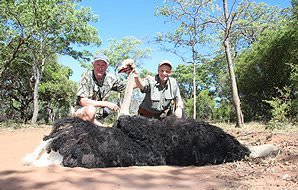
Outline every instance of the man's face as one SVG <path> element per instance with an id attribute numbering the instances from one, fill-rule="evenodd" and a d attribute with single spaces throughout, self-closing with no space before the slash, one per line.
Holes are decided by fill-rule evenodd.
<path id="1" fill-rule="evenodd" d="M 166 64 L 159 66 L 158 71 L 158 73 L 161 83 L 165 83 L 169 78 L 172 74 L 172 70 L 170 66 Z"/>
<path id="2" fill-rule="evenodd" d="M 95 77 L 99 79 L 102 79 L 104 75 L 106 72 L 108 66 L 106 62 L 102 60 L 97 60 L 93 62 L 94 72 Z"/>

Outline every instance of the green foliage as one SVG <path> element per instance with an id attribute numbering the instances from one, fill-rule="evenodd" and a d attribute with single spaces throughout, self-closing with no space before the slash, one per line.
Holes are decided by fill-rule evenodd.
<path id="1" fill-rule="evenodd" d="M 139 74 L 140 77 L 143 78 L 147 77 L 148 76 L 155 76 L 155 73 L 150 71 L 146 69 L 142 69 L 140 73 Z"/>
<path id="2" fill-rule="evenodd" d="M 228 39 L 232 46 L 226 52 L 229 57 L 237 57 L 238 52 L 244 48 L 248 47 L 257 40 L 260 34 L 267 29 L 274 29 L 278 28 L 277 23 L 282 22 L 285 16 L 281 14 L 281 10 L 275 7 L 271 7 L 263 3 L 258 4 L 245 0 L 241 1 L 235 6 L 228 6 L 232 10 L 227 10 L 227 18 L 223 17 L 223 11 L 219 8 L 218 1 L 208 0 L 199 1 L 185 0 L 175 0 L 171 1 L 165 1 L 163 6 L 156 9 L 156 16 L 164 16 L 174 25 L 174 29 L 166 34 L 159 33 L 156 38 L 157 42 L 161 43 L 162 49 L 175 54 L 182 58 L 182 60 L 190 60 L 195 63 L 204 63 L 197 68 L 195 72 L 200 72 L 199 75 L 191 76 L 192 71 L 187 68 L 187 73 L 180 72 L 183 69 L 178 68 L 180 77 L 175 78 L 181 78 L 182 83 L 179 84 L 183 95 L 186 99 L 190 99 L 192 92 L 198 88 L 202 91 L 206 89 L 218 96 L 225 96 L 221 98 L 231 99 L 232 90 L 234 97 L 238 97 L 237 90 L 230 88 L 238 85 L 234 82 L 231 86 L 227 78 L 229 73 L 233 73 L 233 58 L 229 59 L 229 71 L 222 63 L 226 63 L 226 60 L 222 59 L 222 42 Z M 204 60 L 203 54 L 206 54 L 212 50 L 212 46 L 215 42 L 219 42 L 216 49 L 221 49 L 219 55 L 214 57 L 212 61 L 208 61 Z M 193 76 L 199 84 L 191 88 L 191 83 Z M 237 98 L 235 98 L 234 103 L 239 109 Z M 229 81 L 236 81 L 233 74 Z M 237 117 L 242 114 L 238 110 Z M 211 66 L 205 65 L 207 61 Z M 223 4 L 228 3 L 225 0 Z M 217 64 L 218 68 L 213 66 Z M 209 48 L 205 49 L 206 45 Z"/>
<path id="3" fill-rule="evenodd" d="M 24 62 L 17 62 L 9 67 L 5 68 L 5 72 L 2 73 L 0 87 L 0 98 L 1 102 L 0 107 L 0 121 L 6 121 L 11 119 L 17 122 L 25 122 L 29 120 L 32 115 L 32 106 L 33 96 L 32 98 L 33 90 L 33 85 L 34 81 L 32 77 L 32 67 Z"/>
<path id="4" fill-rule="evenodd" d="M 98 45 L 101 43 L 100 39 L 97 35 L 97 29 L 88 23 L 97 21 L 97 17 L 93 15 L 90 8 L 83 8 L 78 6 L 78 0 L 64 0 L 34 1 L 26 0 L 14 1 L 4 0 L 0 2 L 0 21 L 1 25 L 0 32 L 0 78 L 10 83 L 10 79 L 6 79 L 8 75 L 13 75 L 15 65 L 22 64 L 22 67 L 26 67 L 25 72 L 21 73 L 22 81 L 27 81 L 28 90 L 24 90 L 24 93 L 28 94 L 32 93 L 28 101 L 25 109 L 32 109 L 29 104 L 33 99 L 33 111 L 32 122 L 36 121 L 39 108 L 38 104 L 39 92 L 39 84 L 44 73 L 46 63 L 48 63 L 51 58 L 57 54 L 68 55 L 80 60 L 88 59 L 91 53 L 85 50 L 78 51 L 74 49 L 74 45 Z M 24 109 L 21 104 L 11 103 L 16 101 L 16 97 L 11 101 L 8 99 L 5 106 L 8 110 L 12 107 L 15 109 Z M 11 89 L 7 86 L 3 93 L 10 93 Z M 23 95 L 23 92 L 18 92 L 18 96 Z M 26 121 L 30 114 L 26 113 Z"/>
<path id="5" fill-rule="evenodd" d="M 97 35 L 97 30 L 88 23 L 97 21 L 97 17 L 92 14 L 90 8 L 79 8 L 76 0 L 70 0 L 30 1 L 26 0 L 18 1 L 3 0 L 0 4 L 1 15 L 0 15 L 3 26 L 1 29 L 3 44 L 6 51 L 10 49 L 20 51 L 25 46 L 27 51 L 31 51 L 32 53 L 29 57 L 37 59 L 37 54 L 42 53 L 44 57 L 50 56 L 55 53 L 66 54 L 73 56 L 75 58 L 86 58 L 86 52 L 73 50 L 75 49 L 71 45 L 87 45 L 92 44 L 99 45 L 101 42 Z M 21 46 L 17 50 L 15 46 Z M 10 57 L 5 56 L 8 60 Z M 32 60 L 26 60 L 29 62 Z"/>
<path id="6" fill-rule="evenodd" d="M 290 87 L 292 95 L 297 93 L 297 88 L 295 83 L 297 71 L 292 68 L 297 68 L 298 53 L 297 49 L 298 39 L 297 24 L 291 25 L 291 24 L 274 31 L 268 31 L 264 32 L 258 43 L 253 44 L 253 46 L 241 55 L 238 60 L 237 70 L 239 89 L 242 99 L 242 103 L 247 120 L 270 120 L 270 106 L 261 100 L 268 100 L 273 97 L 277 97 L 278 93 L 277 89 L 282 89 L 286 86 Z M 290 98 L 295 98 L 295 96 Z"/>
<path id="7" fill-rule="evenodd" d="M 152 50 L 150 48 L 144 47 L 143 46 L 143 42 L 140 40 L 134 37 L 123 37 L 121 40 L 113 39 L 110 40 L 110 44 L 108 48 L 100 50 L 96 53 L 103 53 L 107 56 L 109 57 L 109 61 L 110 65 L 114 68 L 114 72 L 116 73 L 117 68 L 121 63 L 124 60 L 130 58 L 134 60 L 137 67 L 141 66 L 142 62 L 142 59 L 148 58 Z"/>
<path id="8" fill-rule="evenodd" d="M 279 94 L 279 96 L 277 97 L 273 97 L 272 100 L 265 100 L 263 101 L 267 103 L 272 107 L 271 114 L 271 118 L 268 124 L 270 128 L 280 128 L 286 124 L 289 123 L 289 117 L 288 115 L 290 111 L 292 102 L 291 97 L 290 99 L 291 93 L 291 89 L 285 86 L 283 90 L 277 89 Z"/>
<path id="9" fill-rule="evenodd" d="M 188 99 L 192 97 L 193 95 L 193 68 L 193 64 L 179 64 L 173 73 L 173 76 L 178 82 L 179 87 L 182 98 Z M 196 82 L 196 91 L 205 90 L 209 90 L 209 94 L 213 90 L 211 88 L 215 85 L 214 82 L 214 78 L 210 72 L 212 72 L 208 69 L 210 69 L 209 65 L 205 64 L 196 64 L 196 74 L 195 78 Z"/>
<path id="10" fill-rule="evenodd" d="M 192 65 L 191 65 L 179 64 L 176 69 L 173 73 L 173 77 L 177 80 L 181 95 L 183 99 L 190 99 L 193 95 L 193 78 Z"/>
<path id="11" fill-rule="evenodd" d="M 167 21 L 171 23 L 172 28 L 169 32 L 163 33 L 158 33 L 155 39 L 160 45 L 162 49 L 168 52 L 171 52 L 182 58 L 186 62 L 187 59 L 192 62 L 198 63 L 201 55 L 208 49 L 203 48 L 205 44 L 213 40 L 213 36 L 209 32 L 213 25 L 209 24 L 216 22 L 212 13 L 218 11 L 214 9 L 214 0 L 203 0 L 199 1 L 187 0 L 172 0 L 170 1 L 164 1 L 163 6 L 156 8 L 155 13 L 156 16 L 162 16 L 166 17 Z"/>
<path id="12" fill-rule="evenodd" d="M 45 68 L 45 74 L 40 84 L 39 91 L 41 105 L 42 108 L 40 112 L 39 120 L 43 119 L 47 123 L 51 122 L 55 120 L 69 115 L 70 108 L 74 103 L 76 96 L 77 83 L 76 83 L 68 79 L 72 75 L 72 71 L 70 68 L 63 66 L 59 64 L 54 60 L 47 64 Z"/>
<path id="13" fill-rule="evenodd" d="M 243 0 L 237 7 L 235 11 L 231 16 L 235 17 L 233 25 L 232 24 L 230 39 L 235 53 L 251 46 L 255 42 L 257 42 L 262 33 L 266 30 L 274 30 L 278 29 L 281 24 L 285 22 L 285 19 L 287 19 L 289 10 L 287 9 L 282 10 L 276 6 L 271 6 L 264 3 L 263 2 L 257 3 L 253 1 Z"/>
<path id="14" fill-rule="evenodd" d="M 197 95 L 196 102 L 197 100 L 196 109 L 197 113 L 196 118 L 197 119 L 201 120 L 210 121 L 214 118 L 215 110 L 215 101 L 213 97 L 210 94 L 208 90 L 203 90 Z M 191 99 L 185 99 L 185 111 L 187 116 L 191 116 L 193 113 L 193 100 Z"/>
<path id="15" fill-rule="evenodd" d="M 224 122 L 229 122 L 233 115 L 233 111 L 230 99 L 230 87 L 228 79 L 226 70 L 227 70 L 224 55 L 218 55 L 213 59 L 205 60 L 204 64 L 197 65 L 196 82 L 197 80 L 197 92 L 199 92 L 197 96 L 197 100 L 198 118 L 207 120 L 211 119 Z M 174 72 L 173 77 L 177 79 L 181 94 L 183 100 L 185 100 L 185 111 L 188 116 L 192 116 L 193 112 L 193 87 L 192 80 L 193 76 L 192 69 L 192 65 L 179 64 Z"/>
<path id="16" fill-rule="evenodd" d="M 214 115 L 215 107 L 215 101 L 213 97 L 211 96 L 210 95 L 208 90 L 202 90 L 197 97 L 197 117 L 201 119 L 209 121 L 213 119 Z"/>
<path id="17" fill-rule="evenodd" d="M 49 122 L 67 115 L 69 111 L 70 107 L 73 103 L 77 87 L 77 84 L 69 79 L 72 72 L 69 68 L 59 65 L 54 57 L 53 57 L 50 62 L 46 64 L 44 75 L 40 84 L 39 95 L 41 107 L 39 119 L 45 122 Z M 26 122 L 31 118 L 33 110 L 33 96 L 32 98 L 33 88 L 31 75 L 31 66 L 18 62 L 12 67 L 4 73 L 6 79 L 4 83 L 1 84 L 1 98 L 2 102 L 0 112 L 0 121 Z M 48 115 L 51 111 L 51 117 Z"/>
<path id="18" fill-rule="evenodd" d="M 221 122 L 230 122 L 232 120 L 233 112 L 233 108 L 230 102 L 231 101 L 228 101 L 223 99 L 218 103 L 218 107 L 216 107 L 214 114 L 213 120 Z"/>
<path id="19" fill-rule="evenodd" d="M 206 73 L 204 76 L 203 80 L 205 80 L 207 85 L 207 89 L 212 89 L 212 93 L 213 92 L 215 97 L 226 99 L 230 99 L 231 95 L 231 86 L 229 80 L 229 75 L 227 71 L 228 69 L 227 67 L 225 55 L 224 55 L 220 53 L 213 57 L 214 58 L 208 60 L 204 63 L 200 69 L 201 70 L 202 70 Z"/>

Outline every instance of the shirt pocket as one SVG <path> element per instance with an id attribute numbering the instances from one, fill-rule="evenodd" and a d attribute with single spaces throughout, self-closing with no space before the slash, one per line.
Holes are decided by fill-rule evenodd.
<path id="1" fill-rule="evenodd" d="M 152 89 L 150 93 L 151 97 L 151 105 L 152 103 L 151 107 L 156 110 L 160 110 L 161 108 L 160 103 L 161 105 L 161 96 L 160 92 L 156 89 L 153 90 Z"/>
<path id="2" fill-rule="evenodd" d="M 169 106 L 171 102 L 174 98 L 174 97 L 173 93 L 169 90 L 166 90 L 164 94 L 164 100 L 163 105 L 162 105 L 164 109 L 167 109 Z"/>
<path id="3" fill-rule="evenodd" d="M 159 102 L 161 100 L 161 96 L 159 92 L 157 91 L 158 92 L 151 91 L 151 100 L 155 102 L 155 101 Z"/>
<path id="4" fill-rule="evenodd" d="M 159 102 L 161 99 L 161 93 L 158 87 L 159 86 L 152 85 L 151 83 L 150 92 L 151 100 L 154 102 Z"/>
<path id="5" fill-rule="evenodd" d="M 173 100 L 174 98 L 174 94 L 172 90 L 171 89 L 167 89 L 164 93 L 165 100 Z"/>

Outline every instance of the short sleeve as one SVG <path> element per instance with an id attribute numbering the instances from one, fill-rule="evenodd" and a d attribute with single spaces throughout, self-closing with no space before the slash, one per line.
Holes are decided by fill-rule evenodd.
<path id="1" fill-rule="evenodd" d="M 174 98 L 177 104 L 177 106 L 183 107 L 183 103 L 182 98 L 181 96 L 179 87 L 177 82 L 176 80 L 174 95 L 175 98 Z"/>
<path id="2" fill-rule="evenodd" d="M 81 97 L 85 97 L 88 98 L 92 96 L 92 91 L 93 87 L 91 83 L 91 79 L 90 74 L 89 72 L 84 72 L 86 73 L 83 73 L 80 80 L 79 85 L 77 92 L 77 96 Z"/>

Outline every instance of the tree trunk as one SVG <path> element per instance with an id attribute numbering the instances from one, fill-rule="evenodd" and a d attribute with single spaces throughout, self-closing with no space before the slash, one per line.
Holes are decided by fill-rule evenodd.
<path id="1" fill-rule="evenodd" d="M 223 0 L 224 13 L 226 29 L 225 27 L 225 31 L 224 43 L 226 58 L 228 66 L 230 77 L 232 89 L 232 96 L 233 102 L 235 109 L 237 117 L 236 127 L 240 127 L 242 126 L 244 122 L 240 104 L 240 99 L 238 95 L 238 91 L 237 86 L 235 74 L 234 72 L 232 58 L 230 48 L 230 43 L 229 38 L 230 30 L 231 26 L 230 15 L 228 15 L 228 9 L 227 0 Z"/>
<path id="2" fill-rule="evenodd" d="M 228 66 L 230 77 L 232 89 L 232 96 L 233 102 L 236 112 L 237 118 L 236 127 L 241 127 L 244 122 L 243 121 L 243 117 L 240 104 L 240 99 L 238 95 L 238 91 L 237 86 L 235 74 L 234 72 L 232 60 L 230 51 L 229 42 L 227 38 L 224 43 L 226 56 Z"/>
<path id="3" fill-rule="evenodd" d="M 33 101 L 33 115 L 31 121 L 32 124 L 35 124 L 37 121 L 38 113 L 39 109 L 38 100 L 38 94 L 40 79 L 40 73 L 38 69 L 39 68 L 35 68 L 34 70 L 35 74 L 34 72 L 35 78 L 34 76 L 35 80 L 34 84 Z M 36 67 L 38 66 L 33 66 Z"/>
<path id="4" fill-rule="evenodd" d="M 35 80 L 34 86 L 33 99 L 33 115 L 31 121 L 31 123 L 35 124 L 37 121 L 39 109 L 39 104 L 38 100 L 39 98 L 38 92 L 39 94 L 39 84 L 41 80 L 43 71 L 44 71 L 44 67 L 46 59 L 47 58 L 43 58 L 40 63 L 40 64 L 37 64 L 40 62 L 34 63 L 33 68 L 33 69 Z M 39 65 L 40 65 L 40 67 L 38 66 Z"/>
<path id="5" fill-rule="evenodd" d="M 197 55 L 196 53 L 194 44 L 192 42 L 192 51 L 193 67 L 193 119 L 196 119 L 196 114 L 197 116 L 196 109 L 196 67 Z"/>
<path id="6" fill-rule="evenodd" d="M 196 119 L 196 63 L 194 60 L 193 65 L 193 99 L 194 97 L 193 102 L 193 119 Z"/>

